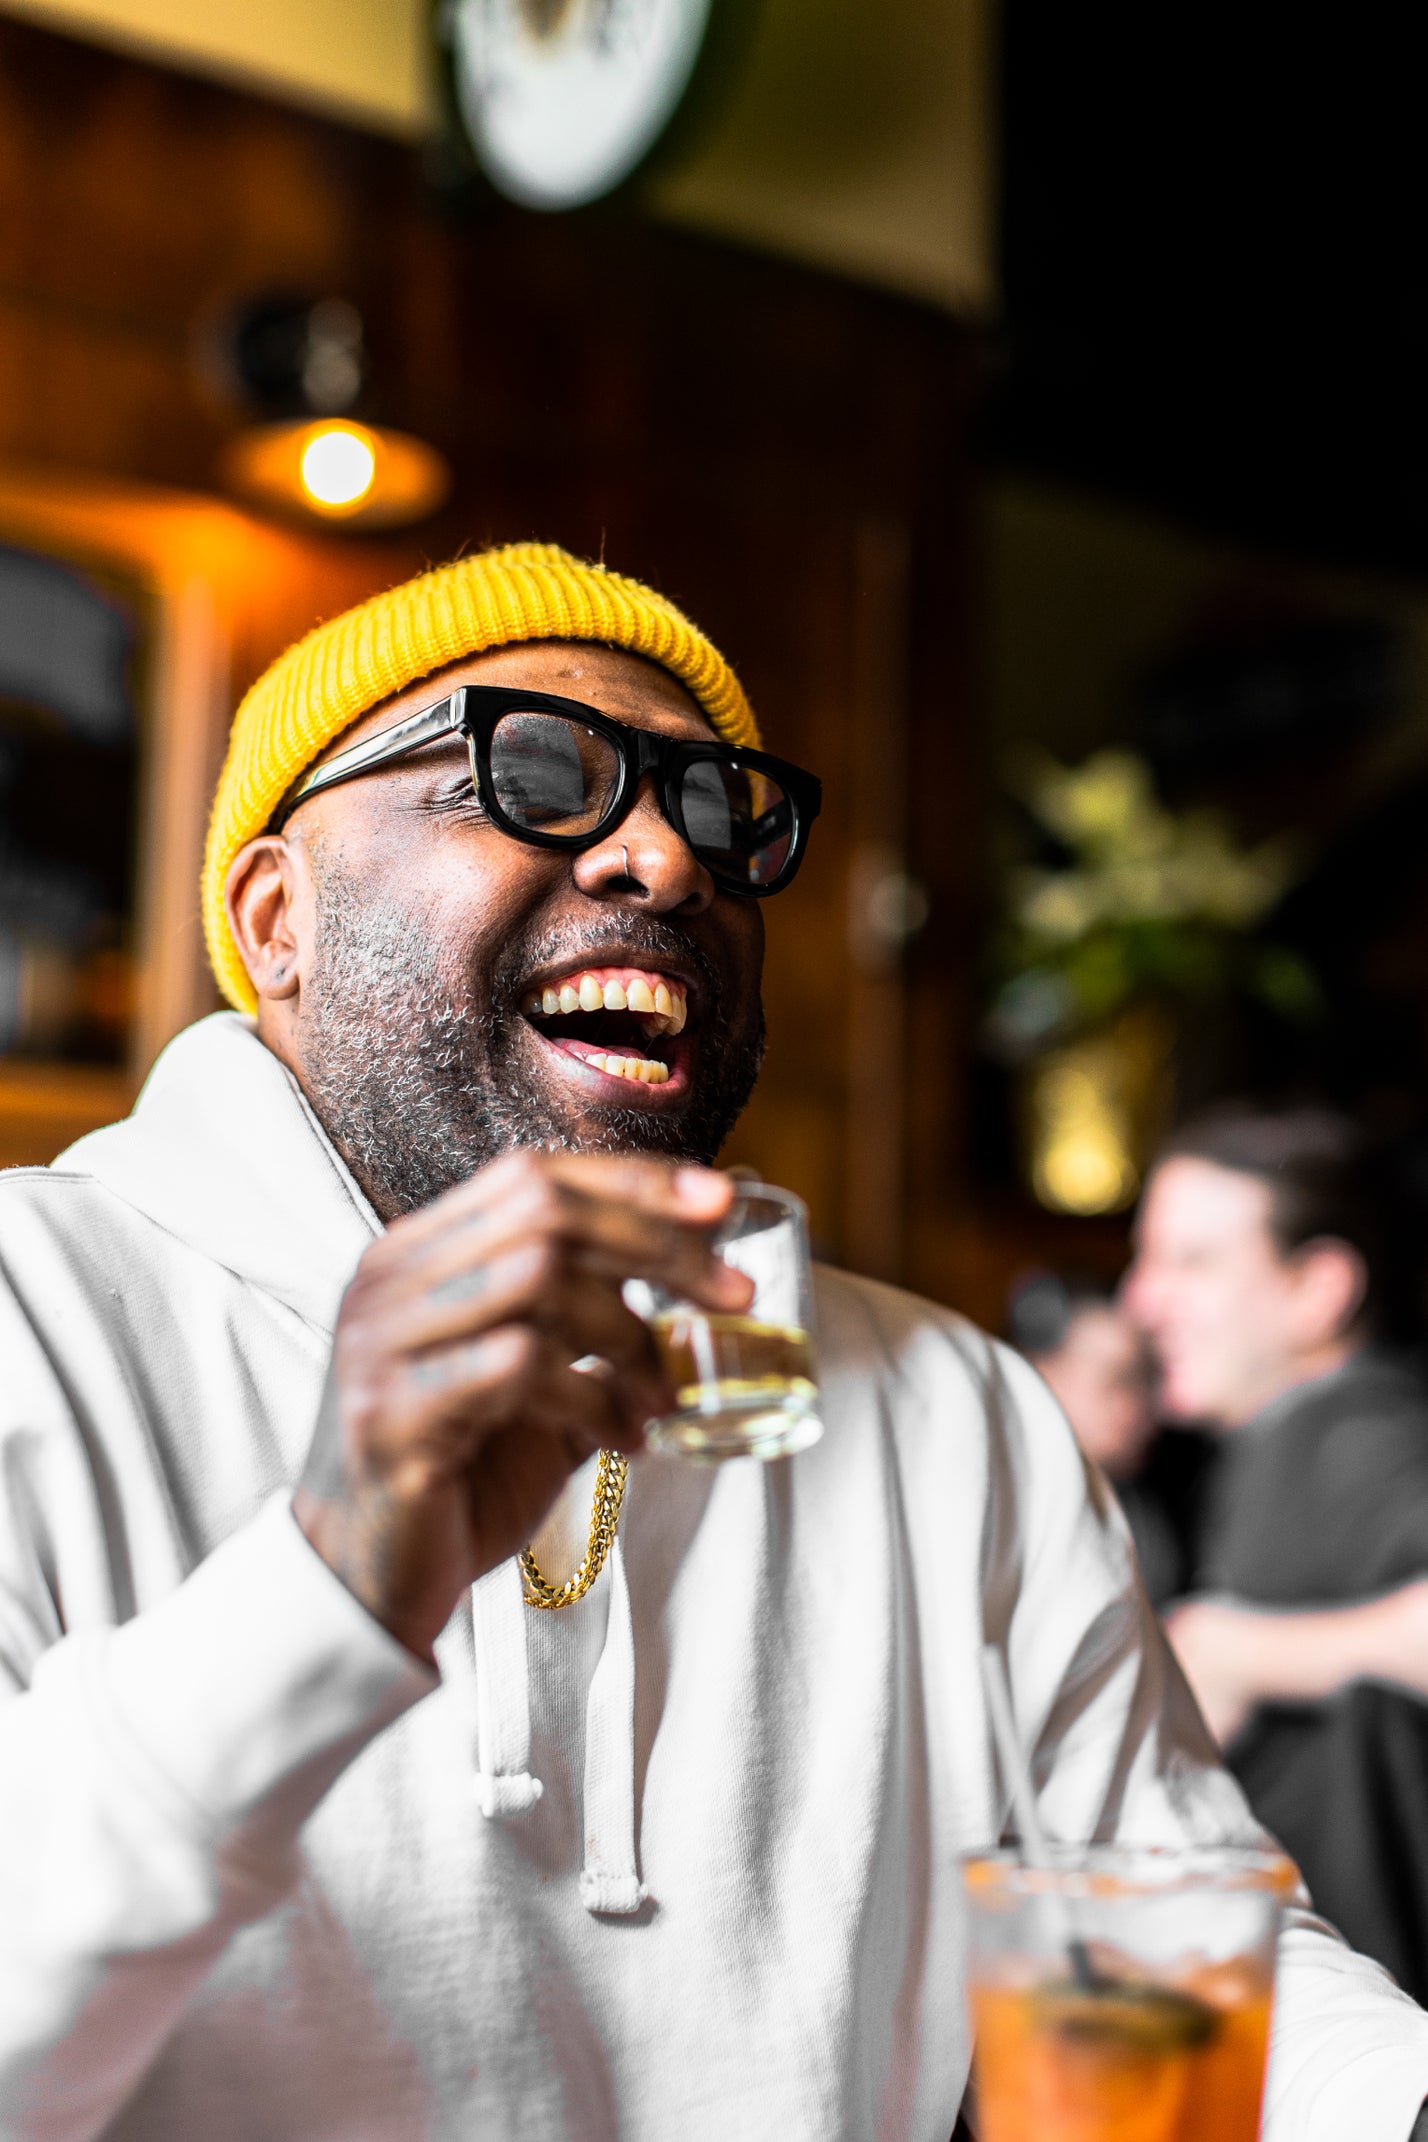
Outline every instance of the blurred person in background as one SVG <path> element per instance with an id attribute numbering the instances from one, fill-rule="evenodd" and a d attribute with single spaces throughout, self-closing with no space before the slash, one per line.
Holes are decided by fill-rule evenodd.
<path id="1" fill-rule="evenodd" d="M 1227 1107 L 1190 1122 L 1165 1146 L 1147 1181 L 1123 1300 L 1162 1362 L 1161 1404 L 1168 1418 L 1205 1421 L 1220 1431 L 1220 1447 L 1207 1489 L 1197 1596 L 1170 1612 L 1168 1631 L 1205 1714 L 1260 1816 L 1298 1858 L 1320 1907 L 1421 1993 L 1428 1984 L 1428 1426 L 1428 1389 L 1413 1358 L 1390 1345 L 1387 1230 L 1358 1129 L 1324 1110 Z"/>
<path id="2" fill-rule="evenodd" d="M 1039 1372 L 1064 1410 L 1083 1454 L 1109 1478 L 1128 1522 L 1151 1602 L 1160 1607 L 1185 1590 L 1192 1567 L 1194 1526 L 1207 1440 L 1190 1430 L 1162 1437 L 1155 1408 L 1156 1364 L 1146 1336 L 1108 1289 L 1093 1279 L 1038 1271 L 1015 1287 L 1008 1306 L 1008 1338 Z"/>
<path id="3" fill-rule="evenodd" d="M 1187 1125 L 1164 1149 L 1150 1175 L 1137 1224 L 1137 1252 L 1125 1286 L 1125 1307 L 1154 1345 L 1162 1367 L 1161 1404 L 1168 1418 L 1211 1423 L 1224 1440 L 1207 1498 L 1199 1589 L 1216 1596 L 1179 1609 L 1172 1632 L 1212 1727 L 1229 1740 L 1259 1700 L 1318 1698 L 1357 1676 L 1358 1648 L 1326 1644 L 1324 1629 L 1303 1621 L 1266 1631 L 1228 1602 L 1285 1610 L 1362 1601 L 1428 1575 L 1428 1392 L 1416 1365 L 1384 1344 L 1379 1308 L 1385 1293 L 1383 1227 L 1368 1186 L 1359 1133 L 1345 1118 L 1307 1107 L 1280 1113 L 1225 1108 Z M 1362 1671 L 1383 1677 L 1402 1661 L 1395 1645 L 1378 1646 L 1384 1623 L 1363 1619 Z M 1428 1685 L 1428 1660 L 1412 1680 Z"/>

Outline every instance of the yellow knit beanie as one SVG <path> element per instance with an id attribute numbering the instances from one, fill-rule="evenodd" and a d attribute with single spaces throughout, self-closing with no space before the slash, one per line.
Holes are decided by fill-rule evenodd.
<path id="1" fill-rule="evenodd" d="M 229 868 L 242 847 L 266 828 L 278 804 L 301 774 L 361 715 L 428 674 L 483 650 L 538 639 L 593 641 L 628 650 L 658 663 L 685 685 L 719 733 L 735 745 L 758 747 L 758 728 L 738 678 L 716 649 L 671 602 L 639 582 L 576 559 L 554 545 L 526 543 L 480 553 L 424 574 L 317 627 L 280 657 L 248 691 L 236 714 L 210 817 L 202 881 L 203 920 L 211 964 L 223 994 L 236 1009 L 253 1013 L 258 1002 L 225 916 L 224 889 Z"/>

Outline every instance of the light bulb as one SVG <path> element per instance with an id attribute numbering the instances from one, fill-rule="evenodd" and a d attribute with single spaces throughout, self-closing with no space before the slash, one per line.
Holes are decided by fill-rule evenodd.
<path id="1" fill-rule="evenodd" d="M 376 464 L 372 444 L 359 432 L 346 426 L 330 425 L 314 434 L 303 449 L 300 466 L 302 484 L 309 497 L 322 507 L 337 509 L 353 506 L 364 498 L 373 485 Z"/>
<path id="2" fill-rule="evenodd" d="M 424 442 L 405 433 L 344 420 L 303 421 L 299 419 L 248 428 L 230 441 L 222 460 L 224 476 L 235 490 L 263 505 L 290 513 L 295 509 L 332 527 L 355 531 L 404 525 L 432 514 L 450 489 L 450 473 L 440 454 Z"/>

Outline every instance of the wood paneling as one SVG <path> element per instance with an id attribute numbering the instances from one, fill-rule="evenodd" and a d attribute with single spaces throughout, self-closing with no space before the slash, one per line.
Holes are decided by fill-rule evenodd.
<path id="1" fill-rule="evenodd" d="M 281 285 L 350 295 L 367 317 L 385 416 L 435 441 L 453 461 L 457 492 L 438 520 L 381 553 L 357 543 L 298 539 L 190 495 L 185 511 L 220 518 L 241 552 L 220 605 L 230 676 L 175 688 L 186 710 L 154 821 L 182 888 L 198 836 L 193 799 L 208 777 L 226 702 L 287 634 L 367 585 L 468 544 L 540 534 L 648 577 L 689 608 L 739 664 L 773 747 L 820 770 L 828 798 L 803 877 L 769 909 L 769 1066 L 732 1152 L 808 1195 L 819 1240 L 834 1256 L 913 1281 L 935 1270 L 937 1230 L 958 1190 L 960 1064 L 967 1028 L 966 899 L 969 841 L 962 432 L 973 367 L 962 337 L 941 315 L 608 213 L 546 219 L 489 207 L 459 222 L 427 196 L 415 154 L 238 94 L 0 22 L 0 451 L 115 481 L 205 489 L 233 417 L 205 389 L 193 358 L 205 324 L 233 296 Z M 868 948 L 867 885 L 906 864 L 929 886 L 933 914 L 908 954 Z M 173 967 L 152 1034 L 170 1021 L 184 994 Z"/>
<path id="2" fill-rule="evenodd" d="M 122 1074 L 92 1074 L 61 1066 L 0 1063 L 0 1164 L 42 1161 L 82 1132 L 122 1111 L 157 1052 L 179 1028 L 218 1004 L 200 938 L 197 888 L 207 810 L 236 693 L 322 611 L 341 608 L 410 569 L 406 553 L 368 544 L 348 545 L 273 528 L 214 499 L 0 463 L 0 540 L 117 568 L 151 592 L 155 616 L 154 674 L 145 708 L 136 921 L 137 995 L 129 1061 Z"/>
<path id="3" fill-rule="evenodd" d="M 43 1164 L 84 1133 L 123 1114 L 132 1099 L 132 1081 L 124 1074 L 62 1066 L 24 1064 L 0 1060 L 0 1167 Z"/>

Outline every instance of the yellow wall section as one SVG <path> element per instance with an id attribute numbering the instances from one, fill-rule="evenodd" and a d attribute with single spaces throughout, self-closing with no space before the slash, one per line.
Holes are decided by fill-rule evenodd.
<path id="1" fill-rule="evenodd" d="M 426 47 L 426 0 L 3 0 L 4 12 L 62 31 L 275 92 L 401 135 L 419 135 L 426 123 L 430 105 Z"/>
<path id="2" fill-rule="evenodd" d="M 723 101 L 682 162 L 652 187 L 653 206 L 665 216 L 966 312 L 983 313 L 993 306 L 993 56 L 995 0 L 744 0 L 756 8 L 750 42 Z"/>
<path id="3" fill-rule="evenodd" d="M 755 9 L 752 31 L 723 99 L 679 158 L 650 181 L 648 203 L 659 216 L 971 313 L 988 311 L 994 302 L 991 178 L 991 0 L 739 0 Z M 274 92 L 398 135 L 419 136 L 432 114 L 427 0 L 0 0 L 4 12 Z"/>

